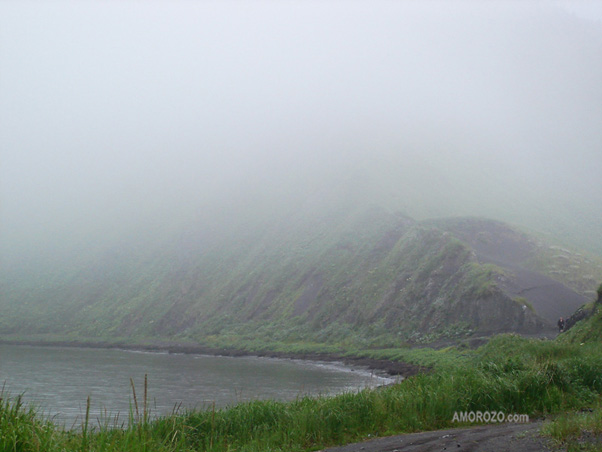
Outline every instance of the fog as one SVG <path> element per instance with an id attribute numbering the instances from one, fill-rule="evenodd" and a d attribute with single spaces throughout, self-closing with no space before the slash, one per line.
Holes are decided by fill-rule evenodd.
<path id="1" fill-rule="evenodd" d="M 602 253 L 602 28 L 602 8 L 598 2 L 270 1 L 117 1 L 37 2 L 0 0 L 0 231 L 4 258 L 110 243 L 125 234 L 174 230 L 204 212 L 227 211 L 231 221 L 240 211 L 274 215 L 335 194 L 400 210 L 417 218 L 463 215 L 482 215 L 505 220 Z"/>

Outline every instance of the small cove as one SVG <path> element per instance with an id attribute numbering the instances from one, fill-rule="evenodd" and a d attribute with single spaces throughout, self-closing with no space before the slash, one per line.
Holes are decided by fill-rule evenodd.
<path id="1" fill-rule="evenodd" d="M 95 423 L 98 419 L 113 423 L 117 415 L 118 423 L 127 421 L 133 400 L 130 377 L 134 382 L 141 410 L 144 387 L 144 375 L 148 376 L 148 405 L 152 417 L 171 414 L 174 410 L 204 409 L 215 406 L 219 408 L 250 400 L 261 399 L 291 400 L 304 395 L 328 395 L 391 383 L 394 379 L 374 374 L 366 369 L 355 369 L 336 363 L 246 356 L 232 357 L 107 349 L 43 346 L 12 345 L 2 344 L 0 348 L 0 384 L 4 384 L 5 395 L 16 396 L 22 393 L 26 403 L 33 403 L 39 410 L 59 424 L 63 424 L 68 428 L 81 423 L 85 415 L 87 397 L 91 402 L 90 417 Z"/>

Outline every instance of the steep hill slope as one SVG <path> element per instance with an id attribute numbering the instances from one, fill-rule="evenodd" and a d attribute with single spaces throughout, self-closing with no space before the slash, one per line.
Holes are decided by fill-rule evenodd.
<path id="1" fill-rule="evenodd" d="M 462 219 L 417 222 L 408 217 L 375 207 L 364 209 L 341 209 L 310 217 L 300 211 L 290 216 L 259 224 L 233 225 L 230 229 L 217 231 L 197 223 L 166 241 L 138 247 L 126 243 L 87 263 L 37 271 L 2 268 L 0 337 L 33 337 L 48 338 L 203 341 L 212 337 L 296 341 L 301 340 L 387 344 L 474 333 L 485 334 L 507 331 L 526 333 L 552 332 L 558 315 L 568 316 L 588 299 L 588 283 L 572 284 L 560 264 L 549 264 L 549 246 L 502 223 L 479 219 Z M 592 260 L 587 263 L 592 279 L 602 277 L 602 265 Z"/>
<path id="2" fill-rule="evenodd" d="M 596 284 L 596 278 L 601 276 L 600 264 L 582 255 L 557 246 L 549 246 L 543 241 L 516 230 L 503 223 L 489 220 L 464 218 L 431 222 L 453 234 L 472 248 L 479 262 L 496 264 L 510 276 L 500 281 L 499 287 L 512 298 L 523 297 L 529 301 L 539 315 L 551 323 L 555 322 L 558 318 L 574 311 L 593 297 Z"/>

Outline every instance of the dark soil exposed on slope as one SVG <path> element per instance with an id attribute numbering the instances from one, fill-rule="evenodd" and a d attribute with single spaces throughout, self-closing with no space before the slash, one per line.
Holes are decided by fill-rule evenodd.
<path id="1" fill-rule="evenodd" d="M 578 308 L 589 301 L 589 300 L 573 291 L 564 285 L 550 278 L 538 273 L 505 263 L 490 261 L 513 272 L 514 278 L 501 284 L 502 290 L 513 298 L 520 297 L 526 298 L 531 304 L 537 314 L 553 326 L 555 326 L 559 317 L 568 317 L 574 313 Z"/>
<path id="2" fill-rule="evenodd" d="M 589 300 L 563 284 L 545 275 L 528 269 L 526 264 L 536 251 L 536 246 L 528 236 L 511 228 L 503 223 L 484 219 L 466 218 L 440 222 L 439 226 L 451 232 L 461 240 L 469 244 L 474 251 L 479 262 L 494 264 L 508 271 L 511 277 L 500 283 L 501 289 L 512 298 L 525 297 L 533 307 L 538 316 L 548 323 L 551 329 L 555 328 L 558 317 L 568 317 Z"/>

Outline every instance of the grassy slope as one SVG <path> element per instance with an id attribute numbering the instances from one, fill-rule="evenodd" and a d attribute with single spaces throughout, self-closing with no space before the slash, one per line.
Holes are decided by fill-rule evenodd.
<path id="1" fill-rule="evenodd" d="M 144 341 L 150 339 L 205 342 L 255 339 L 266 342 L 319 342 L 358 347 L 377 346 L 398 346 L 406 340 L 430 340 L 440 335 L 453 336 L 479 328 L 483 331 L 506 331 L 532 327 L 536 324 L 530 312 L 523 315 L 519 305 L 496 290 L 496 281 L 505 276 L 503 270 L 491 264 L 478 265 L 469 246 L 431 225 L 424 225 L 377 208 L 359 209 L 327 213 L 320 217 L 305 217 L 302 212 L 284 220 L 267 222 L 257 227 L 214 233 L 192 228 L 163 242 L 136 248 L 126 245 L 108 251 L 92 262 L 59 266 L 32 274 L 2 271 L 0 333 L 4 336 L 26 335 L 30 338 Z"/>
<path id="2" fill-rule="evenodd" d="M 570 329 L 558 338 L 561 342 L 573 345 L 575 344 L 580 345 L 595 342 L 602 342 L 602 309 L 600 309 L 600 303 L 592 303 L 583 307 L 592 313 L 591 317 L 583 321 L 578 322 Z"/>

